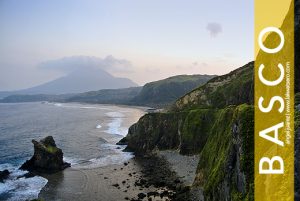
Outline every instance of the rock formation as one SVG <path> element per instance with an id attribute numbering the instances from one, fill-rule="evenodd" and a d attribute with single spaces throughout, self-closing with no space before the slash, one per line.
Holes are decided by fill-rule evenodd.
<path id="1" fill-rule="evenodd" d="M 0 171 L 0 182 L 2 182 L 6 179 L 7 179 L 10 173 L 8 170 L 2 170 L 4 171 Z"/>
<path id="2" fill-rule="evenodd" d="M 39 141 L 33 140 L 32 141 L 33 145 L 34 143 L 34 154 L 31 159 L 26 161 L 20 168 L 20 169 L 25 170 L 27 170 L 31 172 L 46 173 L 52 173 L 60 171 L 68 167 L 70 167 L 70 164 L 63 161 L 63 153 L 61 149 L 57 148 L 57 147 L 54 140 L 52 136 L 49 136 Z"/>

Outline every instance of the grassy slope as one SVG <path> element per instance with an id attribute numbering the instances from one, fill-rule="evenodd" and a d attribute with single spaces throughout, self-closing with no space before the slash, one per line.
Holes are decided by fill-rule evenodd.
<path id="1" fill-rule="evenodd" d="M 172 103 L 180 97 L 197 87 L 205 83 L 212 78 L 216 76 L 213 75 L 180 75 L 172 77 L 166 79 L 148 83 L 144 86 L 142 90 L 132 101 L 133 103 L 159 107 L 163 107 Z"/>
<path id="2" fill-rule="evenodd" d="M 202 86 L 195 89 L 177 100 L 173 106 L 172 104 L 171 110 L 176 111 L 189 110 L 195 108 L 202 108 L 213 107 L 222 108 L 229 105 L 236 105 L 244 103 L 253 104 L 253 75 L 254 62 L 250 62 L 244 66 L 233 71 L 228 74 L 221 76 L 216 77 L 212 79 Z"/>
<path id="3" fill-rule="evenodd" d="M 227 197 L 225 191 L 219 190 L 224 188 L 224 182 L 230 185 L 229 191 L 231 197 L 237 200 L 252 200 L 253 176 L 253 156 L 253 107 L 247 104 L 253 104 L 253 62 L 252 62 L 226 75 L 218 77 L 212 79 L 204 85 L 197 88 L 179 99 L 167 112 L 163 113 L 148 114 L 141 118 L 138 123 L 132 126 L 126 139 L 128 142 L 128 148 L 140 153 L 145 153 L 157 149 L 179 149 L 181 154 L 200 154 L 200 160 L 195 181 L 195 186 L 203 186 L 205 194 L 208 200 L 222 200 L 221 196 Z M 232 129 L 236 124 L 239 131 L 234 134 Z M 240 182 L 236 183 L 237 177 Z"/>

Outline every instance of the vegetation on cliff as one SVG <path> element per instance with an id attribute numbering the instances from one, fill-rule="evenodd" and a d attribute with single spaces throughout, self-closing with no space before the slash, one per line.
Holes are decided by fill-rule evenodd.
<path id="1" fill-rule="evenodd" d="M 217 120 L 214 124 L 207 141 L 200 155 L 200 159 L 197 172 L 197 176 L 195 180 L 195 184 L 203 187 L 206 199 L 209 200 L 248 200 L 253 192 L 254 156 L 254 149 L 253 145 L 254 139 L 254 112 L 253 107 L 245 104 L 238 106 L 230 106 L 220 110 Z"/>
<path id="2" fill-rule="evenodd" d="M 237 106 L 229 106 L 222 109 L 216 109 L 212 108 L 206 109 L 197 109 L 181 112 L 174 112 L 147 114 L 129 129 L 129 133 L 123 141 L 127 141 L 129 150 L 135 151 L 135 153 L 144 155 L 157 150 L 174 149 L 179 150 L 181 154 L 200 154 L 200 160 L 194 185 L 203 187 L 207 200 L 221 200 L 224 198 L 238 197 L 237 200 L 248 199 L 253 193 L 253 168 L 254 153 L 253 142 L 254 124 L 253 119 L 254 111 L 252 106 L 245 104 Z"/>
<path id="3" fill-rule="evenodd" d="M 254 98 L 253 89 L 254 67 L 254 62 L 250 62 L 244 66 L 233 71 L 228 74 L 221 76 L 216 77 L 212 79 L 202 86 L 195 89 L 184 96 L 180 98 L 172 105 L 171 110 L 176 111 L 189 110 L 195 108 L 206 108 L 210 107 L 217 108 L 223 108 L 229 105 L 237 105 L 245 103 L 253 104 Z"/>
<path id="4" fill-rule="evenodd" d="M 128 149 L 132 150 L 139 154 L 145 154 L 152 153 L 156 150 L 172 149 L 179 150 L 181 154 L 199 154 L 200 159 L 197 170 L 197 175 L 194 182 L 194 187 L 199 187 L 203 189 L 206 200 L 253 200 L 253 185 L 254 181 L 253 176 L 254 172 L 253 168 L 254 158 L 254 122 L 253 95 L 253 73 L 254 63 L 250 62 L 244 66 L 226 75 L 213 78 L 205 84 L 195 89 L 177 100 L 166 112 L 162 113 L 147 114 L 131 127 L 127 136 L 123 141 L 128 143 Z"/>

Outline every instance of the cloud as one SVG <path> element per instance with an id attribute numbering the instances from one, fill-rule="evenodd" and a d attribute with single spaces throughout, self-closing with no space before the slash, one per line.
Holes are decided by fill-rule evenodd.
<path id="1" fill-rule="evenodd" d="M 216 36 L 222 32 L 222 28 L 221 24 L 213 22 L 214 23 L 208 23 L 206 27 L 206 28 L 209 32 L 212 38 L 213 37 L 218 37 Z"/>
<path id="2" fill-rule="evenodd" d="M 79 56 L 65 57 L 60 59 L 47 61 L 42 63 L 38 65 L 38 68 L 42 69 L 59 71 L 65 73 L 69 73 L 80 70 L 93 69 L 101 69 L 111 73 L 129 73 L 133 71 L 133 68 L 130 62 L 124 59 L 117 59 L 110 55 L 110 56 L 105 57 L 104 59 L 96 57 L 84 56 Z"/>
<path id="3" fill-rule="evenodd" d="M 195 67 L 204 67 L 208 66 L 208 64 L 204 62 L 200 62 L 200 63 L 196 61 L 192 63 L 192 66 Z"/>

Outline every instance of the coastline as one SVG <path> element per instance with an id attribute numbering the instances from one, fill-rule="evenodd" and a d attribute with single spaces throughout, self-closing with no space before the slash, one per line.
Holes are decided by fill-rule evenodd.
<path id="1" fill-rule="evenodd" d="M 189 200 L 189 188 L 191 180 L 186 181 L 182 171 L 180 176 L 176 170 L 176 165 L 172 165 L 164 157 L 157 155 L 159 156 L 141 157 L 135 157 L 121 165 L 111 165 L 90 169 L 83 169 L 69 168 L 62 172 L 51 175 L 43 175 L 48 179 L 48 183 L 42 190 L 39 195 L 39 198 L 46 201 L 51 200 L 74 200 L 87 201 L 94 200 L 105 201 L 128 200 L 134 201 L 149 200 L 155 201 L 162 200 L 162 201 L 173 200 Z M 192 157 L 188 157 L 181 165 L 184 165 L 186 172 L 192 172 L 196 169 L 190 169 L 194 166 L 184 164 L 193 163 Z M 172 158 L 176 160 L 178 157 L 176 153 L 172 153 L 168 153 L 168 159 Z"/>
<path id="2" fill-rule="evenodd" d="M 188 201 L 192 197 L 196 196 L 199 201 L 203 199 L 202 191 L 191 189 L 191 192 L 197 192 L 189 194 L 189 188 L 193 183 L 199 159 L 197 155 L 193 156 L 182 156 L 176 151 L 161 151 L 150 157 L 134 157 L 130 159 L 120 161 L 124 164 L 112 164 L 105 166 L 90 166 L 72 167 L 67 169 L 62 172 L 52 175 L 42 175 L 49 181 L 39 194 L 39 198 L 46 201 L 51 200 L 76 200 L 85 201 L 96 200 L 105 201 L 128 200 L 134 201 L 147 200 L 151 201 L 158 200 L 166 201 L 169 200 L 181 200 Z M 146 107 L 108 104 L 104 104 L 107 106 L 115 106 L 121 108 L 129 108 L 141 110 L 145 113 Z M 133 122 L 121 116 L 122 120 L 118 128 L 128 127 Z M 108 132 L 107 136 L 111 137 L 110 143 L 115 143 L 119 141 L 118 136 L 114 136 Z M 77 104 L 85 105 L 83 102 Z M 117 146 L 118 149 L 124 146 Z"/>
<path id="3" fill-rule="evenodd" d="M 2 150 L 12 150 L 12 152 L 2 152 L 1 165 L 1 170 L 8 169 L 11 173 L 9 177 L 4 183 L 0 183 L 0 200 L 30 200 L 36 198 L 47 183 L 62 182 L 64 177 L 54 176 L 51 175 L 42 177 L 37 176 L 29 178 L 21 178 L 26 172 L 18 169 L 23 163 L 31 157 L 33 152 L 31 140 L 34 139 L 38 140 L 48 135 L 52 135 L 57 142 L 58 146 L 63 150 L 65 161 L 72 163 L 73 167 L 66 170 L 66 175 L 75 173 L 79 174 L 82 168 L 86 168 L 86 170 L 94 168 L 105 168 L 114 164 L 122 164 L 133 157 L 131 153 L 126 153 L 122 152 L 123 146 L 114 145 L 127 133 L 128 127 L 134 123 L 144 114 L 144 110 L 139 107 L 130 107 L 114 105 L 63 103 L 46 103 L 25 103 L 1 104 L 2 110 L 2 122 L 0 122 L 0 127 L 4 132 L 1 139 L 5 146 L 1 146 Z M 11 136 L 16 136 L 16 139 L 22 138 L 22 144 L 15 143 L 9 140 Z"/>
<path id="4" fill-rule="evenodd" d="M 192 184 L 197 165 L 197 156 L 182 156 L 176 151 L 161 151 L 150 157 L 135 157 L 129 153 L 122 152 L 122 149 L 126 146 L 114 145 L 126 134 L 124 129 L 126 129 L 141 117 L 138 115 L 145 114 L 145 107 L 141 107 L 113 105 L 104 105 L 113 108 L 111 112 L 105 109 L 101 112 L 103 104 L 85 104 L 77 103 L 73 104 L 63 103 L 48 103 L 54 105 L 56 109 L 72 111 L 77 108 L 82 112 L 87 111 L 86 109 L 94 110 L 99 109 L 101 115 L 106 117 L 100 121 L 96 120 L 88 123 L 91 130 L 87 134 L 100 141 L 106 140 L 106 144 L 100 144 L 95 148 L 102 150 L 102 156 L 86 160 L 76 160 L 76 153 L 66 148 L 62 150 L 66 155 L 66 160 L 73 163 L 72 167 L 58 173 L 47 175 L 40 175 L 48 181 L 38 193 L 38 197 L 45 201 L 66 200 L 84 201 L 97 200 L 103 201 L 130 200 L 132 201 L 137 200 L 183 200 L 187 201 L 189 188 Z M 107 149 L 111 150 L 114 155 L 105 155 Z M 136 109 L 135 113 L 126 109 Z M 70 154 L 73 155 L 70 159 Z M 88 146 L 89 150 L 92 148 Z M 79 141 L 74 142 L 79 143 Z"/>

